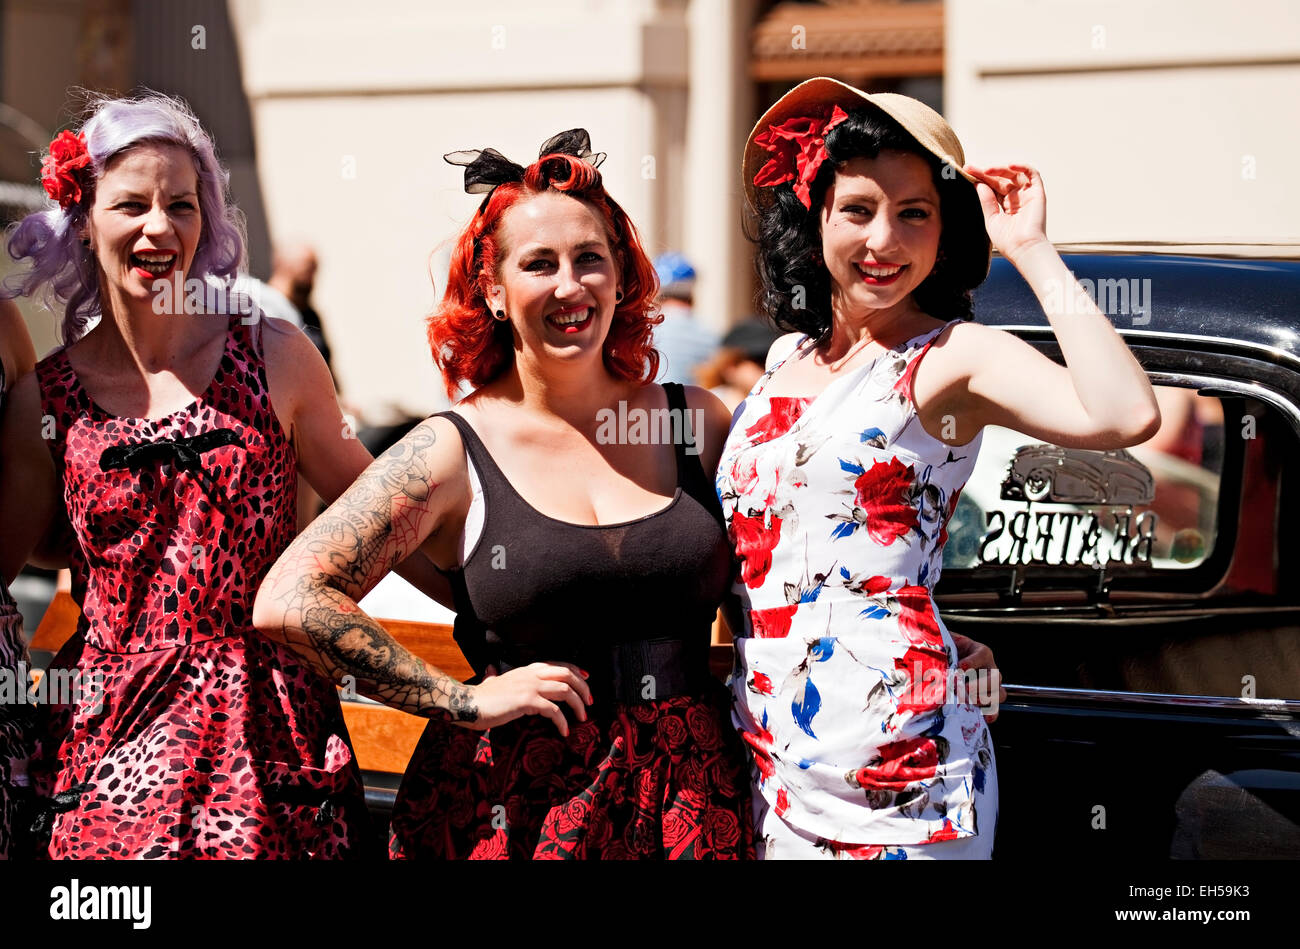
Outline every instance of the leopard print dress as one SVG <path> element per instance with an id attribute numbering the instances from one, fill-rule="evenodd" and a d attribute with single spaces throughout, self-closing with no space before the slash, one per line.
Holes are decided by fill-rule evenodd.
<path id="1" fill-rule="evenodd" d="M 63 704 L 47 704 L 30 770 L 38 798 L 35 832 L 49 832 L 48 854 L 60 858 L 334 858 L 355 854 L 366 835 L 364 795 L 335 688 L 282 647 L 259 634 L 252 625 L 252 606 L 260 581 L 295 533 L 296 457 L 269 399 L 265 369 L 248 327 L 233 319 L 219 369 L 208 389 L 186 408 L 158 420 L 114 417 L 93 402 L 61 349 L 37 365 L 44 417 L 52 426 L 50 443 L 72 532 L 73 594 L 84 610 L 78 631 L 57 656 L 48 675 L 62 674 Z"/>

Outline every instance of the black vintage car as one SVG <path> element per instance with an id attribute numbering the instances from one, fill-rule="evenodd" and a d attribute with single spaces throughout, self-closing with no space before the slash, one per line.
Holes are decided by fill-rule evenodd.
<path id="1" fill-rule="evenodd" d="M 1027 436 L 987 429 L 979 461 L 958 510 L 937 598 L 948 627 L 992 645 L 1005 676 L 1008 695 L 994 728 L 1002 808 L 995 857 L 1030 860 L 1044 848 L 1085 858 L 1300 857 L 1300 552 L 1295 542 L 1300 516 L 1300 262 L 1145 255 L 1069 254 L 1065 262 L 1098 300 L 1158 388 L 1165 423 L 1155 441 L 1130 455 L 1155 484 L 1148 504 L 1127 495 L 1056 499 L 1035 482 L 1035 497 L 1002 497 L 1002 480 Z M 976 319 L 1011 331 L 1060 362 L 1060 352 L 1038 304 L 1015 270 L 1000 258 L 976 296 Z"/>

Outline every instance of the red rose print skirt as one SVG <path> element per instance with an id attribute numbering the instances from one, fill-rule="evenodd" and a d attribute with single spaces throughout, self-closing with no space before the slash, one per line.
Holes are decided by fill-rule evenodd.
<path id="1" fill-rule="evenodd" d="M 434 720 L 427 726 L 406 773 L 395 804 L 389 849 L 393 858 L 478 859 L 751 859 L 753 852 L 750 792 L 743 751 L 729 722 L 729 698 L 719 686 L 704 697 L 679 696 L 637 705 L 614 705 L 603 714 L 594 706 L 587 722 L 570 721 L 570 736 L 564 739 L 550 720 L 530 716 L 481 733 Z"/>

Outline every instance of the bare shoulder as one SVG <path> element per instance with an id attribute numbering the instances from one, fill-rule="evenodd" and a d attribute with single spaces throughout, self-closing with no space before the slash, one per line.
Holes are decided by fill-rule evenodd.
<path id="1" fill-rule="evenodd" d="M 793 332 L 782 335 L 775 340 L 769 349 L 764 368 L 769 370 L 778 363 L 788 357 L 805 337 L 805 333 Z"/>
<path id="2" fill-rule="evenodd" d="M 387 461 L 398 464 L 410 464 L 426 472 L 433 483 L 446 486 L 468 485 L 467 469 L 464 445 L 459 431 L 450 420 L 440 417 L 430 417 L 419 423 L 398 442 L 381 455 L 377 462 Z"/>
<path id="3" fill-rule="evenodd" d="M 254 332 L 260 332 L 262 352 L 269 369 L 273 364 L 277 367 L 312 357 L 323 366 L 324 361 L 319 352 L 308 337 L 297 327 L 285 320 L 269 317 L 261 319 L 255 327 Z"/>
<path id="4" fill-rule="evenodd" d="M 1017 344 L 1019 339 L 1004 330 L 971 320 L 966 320 L 950 325 L 936 337 L 936 346 L 942 346 L 949 342 L 962 349 L 984 345 L 992 345 L 1000 347 Z"/>
<path id="5" fill-rule="evenodd" d="M 731 413 L 723 402 L 712 392 L 700 386 L 686 385 L 683 389 L 688 409 L 692 411 L 703 411 L 706 425 L 712 428 L 720 428 L 724 438 L 730 425 Z"/>
<path id="6" fill-rule="evenodd" d="M 700 434 L 700 459 L 707 475 L 711 476 L 716 469 L 731 425 L 732 413 L 718 397 L 708 390 L 698 386 L 683 386 L 688 410 L 693 413 L 703 413 L 695 417 L 703 419 L 703 430 Z"/>
<path id="7" fill-rule="evenodd" d="M 1006 331 L 971 321 L 963 321 L 947 327 L 935 338 L 924 363 L 932 377 L 937 374 L 950 380 L 969 379 L 981 369 L 997 366 L 1002 370 L 1006 369 L 1005 358 L 1026 345 L 1021 340 Z"/>
<path id="8" fill-rule="evenodd" d="M 261 352 L 265 367 L 272 402 L 283 423 L 296 417 L 300 406 L 333 404 L 336 400 L 332 376 L 320 353 L 302 331 L 286 321 L 275 318 L 263 318 L 254 327 L 254 334 L 260 333 Z"/>

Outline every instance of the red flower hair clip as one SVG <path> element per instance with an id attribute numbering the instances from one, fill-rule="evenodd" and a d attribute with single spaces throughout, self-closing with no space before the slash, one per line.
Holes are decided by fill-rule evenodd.
<path id="1" fill-rule="evenodd" d="M 810 187 L 827 156 L 824 144 L 825 135 L 849 116 L 836 104 L 828 120 L 814 117 L 793 117 L 778 126 L 774 125 L 754 138 L 754 142 L 774 155 L 756 174 L 753 181 L 756 186 L 774 186 L 792 180 L 795 194 L 806 208 L 811 208 Z"/>
<path id="2" fill-rule="evenodd" d="M 84 170 L 91 166 L 91 158 L 87 150 L 84 133 L 74 134 L 66 130 L 59 133 L 50 144 L 48 153 L 42 161 L 41 178 L 46 193 L 65 210 L 80 201 L 83 195 Z"/>

